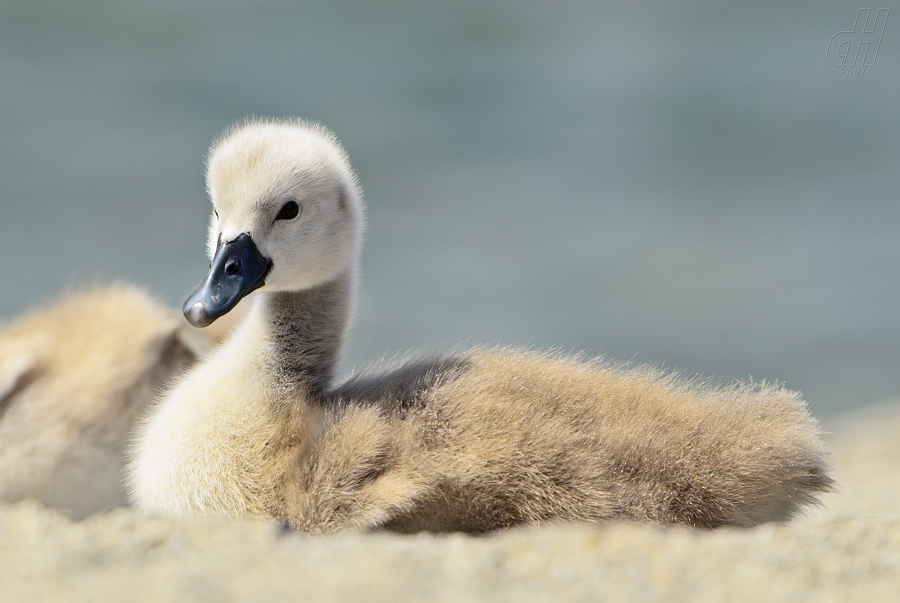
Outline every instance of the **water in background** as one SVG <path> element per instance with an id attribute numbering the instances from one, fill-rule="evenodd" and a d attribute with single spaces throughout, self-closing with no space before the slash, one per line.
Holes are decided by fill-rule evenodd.
<path id="1" fill-rule="evenodd" d="M 859 6 L 848 3 L 724 3 L 681 0 L 650 8 L 627 1 L 412 1 L 229 2 L 45 1 L 6 0 L 0 10 L 0 314 L 8 317 L 72 284 L 120 279 L 143 284 L 169 304 L 179 305 L 206 272 L 204 240 L 208 208 L 202 176 L 205 148 L 227 124 L 248 114 L 305 116 L 335 128 L 351 153 L 366 193 L 369 220 L 359 309 L 344 371 L 385 354 L 439 344 L 497 342 L 590 351 L 620 359 L 647 361 L 712 377 L 778 380 L 802 390 L 818 416 L 900 393 L 898 346 L 900 339 L 900 9 L 894 6 L 871 74 L 843 78 L 825 52 L 834 33 L 852 30 Z"/>

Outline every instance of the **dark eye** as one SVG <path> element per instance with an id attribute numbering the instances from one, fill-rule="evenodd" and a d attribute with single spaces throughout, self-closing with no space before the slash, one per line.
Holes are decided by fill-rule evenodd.
<path id="1" fill-rule="evenodd" d="M 290 220 L 296 218 L 299 213 L 299 204 L 295 201 L 292 200 L 287 202 L 283 205 L 275 219 L 275 221 L 282 220 Z"/>

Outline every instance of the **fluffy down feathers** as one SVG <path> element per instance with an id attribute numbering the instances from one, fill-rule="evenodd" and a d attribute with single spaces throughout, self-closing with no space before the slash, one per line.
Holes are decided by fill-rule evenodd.
<path id="1" fill-rule="evenodd" d="M 215 212 L 210 229 L 211 252 L 238 236 L 249 238 L 271 267 L 264 284 L 250 294 L 254 305 L 230 338 L 169 391 L 138 431 L 129 472 L 131 496 L 143 511 L 193 517 L 250 515 L 278 518 L 297 529 L 311 532 L 379 528 L 408 532 L 421 530 L 481 532 L 525 522 L 629 520 L 702 527 L 743 526 L 789 519 L 831 486 L 825 452 L 815 423 L 796 393 L 759 383 L 716 387 L 647 368 L 502 348 L 442 353 L 367 371 L 339 385 L 331 379 L 349 324 L 362 228 L 362 201 L 345 154 L 327 131 L 302 122 L 259 122 L 241 124 L 213 148 L 208 181 Z M 233 259 L 231 275 L 241 275 L 240 259 Z M 211 272 L 208 282 L 231 277 Z M 300 210 L 281 214 L 289 202 Z"/>
<path id="2" fill-rule="evenodd" d="M 132 427 L 161 385 L 193 363 L 197 353 L 209 345 L 205 336 L 188 329 L 179 316 L 150 299 L 142 290 L 126 286 L 114 286 L 66 295 L 60 302 L 34 311 L 0 330 L 0 500 L 11 501 L 29 497 L 69 510 L 78 517 L 125 503 L 123 484 L 124 447 Z"/>

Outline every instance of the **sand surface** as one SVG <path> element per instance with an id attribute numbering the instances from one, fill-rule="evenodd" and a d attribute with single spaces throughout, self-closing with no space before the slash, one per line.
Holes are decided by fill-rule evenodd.
<path id="1" fill-rule="evenodd" d="M 284 532 L 268 522 L 186 523 L 138 516 L 125 508 L 77 522 L 32 502 L 0 506 L 0 602 L 49 601 L 218 601 L 615 601 L 735 601 L 900 602 L 900 400 L 873 405 L 825 423 L 840 491 L 823 497 L 824 505 L 789 525 L 708 532 L 618 524 L 595 526 L 560 525 L 520 528 L 488 536 L 349 534 L 332 537 L 308 537 Z"/>

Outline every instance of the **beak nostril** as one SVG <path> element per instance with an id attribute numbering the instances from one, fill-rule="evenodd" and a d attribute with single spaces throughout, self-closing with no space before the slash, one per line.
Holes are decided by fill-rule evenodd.
<path id="1" fill-rule="evenodd" d="M 232 276 L 239 272 L 239 263 L 232 260 L 227 263 L 224 270 L 227 275 Z"/>

